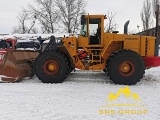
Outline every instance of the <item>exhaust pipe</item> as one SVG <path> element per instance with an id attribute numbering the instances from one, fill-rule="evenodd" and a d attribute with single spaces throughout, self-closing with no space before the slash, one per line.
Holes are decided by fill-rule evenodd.
<path id="1" fill-rule="evenodd" d="M 128 27 L 130 20 L 128 20 L 124 25 L 124 34 L 128 34 Z"/>

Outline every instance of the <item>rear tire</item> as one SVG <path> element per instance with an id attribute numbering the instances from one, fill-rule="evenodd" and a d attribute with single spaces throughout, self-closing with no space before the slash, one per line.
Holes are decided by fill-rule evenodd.
<path id="1" fill-rule="evenodd" d="M 74 69 L 74 67 L 70 67 L 70 74 Z"/>
<path id="2" fill-rule="evenodd" d="M 142 79 L 145 72 L 145 66 L 143 60 L 141 56 L 135 52 L 130 50 L 120 50 L 120 51 L 113 53 L 110 58 L 109 56 L 107 67 L 108 74 L 111 80 L 116 84 L 130 85 L 134 85 Z"/>
<path id="3" fill-rule="evenodd" d="M 68 64 L 66 56 L 61 53 L 62 52 L 56 51 L 47 51 L 49 52 L 44 52 L 39 55 L 36 59 L 35 66 L 36 75 L 42 82 L 47 83 L 62 83 L 65 79 L 68 73 Z"/>

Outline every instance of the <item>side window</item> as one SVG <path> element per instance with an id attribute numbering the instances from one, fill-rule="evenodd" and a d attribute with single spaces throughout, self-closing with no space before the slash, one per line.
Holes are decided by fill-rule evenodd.
<path id="1" fill-rule="evenodd" d="M 13 42 L 9 41 L 6 43 L 7 47 L 8 48 L 12 48 L 12 43 Z"/>
<path id="2" fill-rule="evenodd" d="M 96 44 L 100 44 L 101 42 L 101 35 L 100 32 L 101 34 L 100 30 L 101 26 L 100 27 L 101 23 L 101 19 L 99 18 L 90 18 L 89 21 L 89 38 L 90 36 L 89 43 L 91 45 Z"/>
<path id="3" fill-rule="evenodd" d="M 89 35 L 93 35 L 92 36 L 96 35 L 97 29 L 98 28 L 98 24 L 89 24 Z"/>

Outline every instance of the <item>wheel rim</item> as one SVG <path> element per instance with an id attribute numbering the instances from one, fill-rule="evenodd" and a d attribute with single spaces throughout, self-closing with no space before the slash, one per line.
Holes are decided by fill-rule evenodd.
<path id="1" fill-rule="evenodd" d="M 135 66 L 132 62 L 128 61 L 124 61 L 120 63 L 118 67 L 118 70 L 121 75 L 127 77 L 131 76 L 135 71 Z"/>
<path id="2" fill-rule="evenodd" d="M 58 65 L 57 61 L 53 60 L 48 60 L 44 63 L 43 68 L 44 72 L 48 75 L 56 75 L 54 74 L 58 73 L 59 69 L 59 63 Z"/>

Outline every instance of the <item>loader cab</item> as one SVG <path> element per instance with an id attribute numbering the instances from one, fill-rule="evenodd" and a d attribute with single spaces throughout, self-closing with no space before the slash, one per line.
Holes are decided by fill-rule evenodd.
<path id="1" fill-rule="evenodd" d="M 81 20 L 81 28 L 80 35 L 88 39 L 88 46 L 102 45 L 103 43 L 102 39 L 103 39 L 104 23 L 104 15 L 82 15 Z"/>
<path id="2" fill-rule="evenodd" d="M 0 49 L 3 50 L 1 49 L 6 50 L 11 50 L 15 49 L 16 39 L 12 38 L 6 38 L 8 39 L 4 39 L 0 40 Z"/>
<path id="3" fill-rule="evenodd" d="M 15 47 L 17 40 L 14 38 L 7 38 L 6 41 L 6 49 L 9 50 L 14 50 L 15 48 Z"/>

